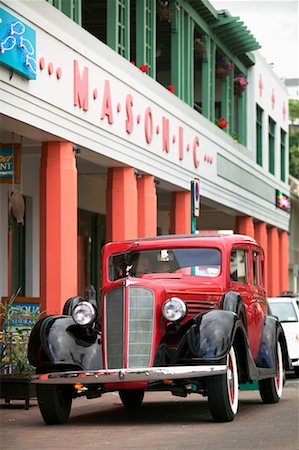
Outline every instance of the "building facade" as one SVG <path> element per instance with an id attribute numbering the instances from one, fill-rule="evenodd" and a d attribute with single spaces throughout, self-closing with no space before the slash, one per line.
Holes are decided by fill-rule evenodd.
<path id="1" fill-rule="evenodd" d="M 262 244 L 265 254 L 265 279 L 268 296 L 273 296 L 288 288 L 288 232 L 289 228 L 288 145 L 288 96 L 284 86 L 257 50 L 260 46 L 245 25 L 227 12 L 218 12 L 205 1 L 158 2 L 147 0 L 89 0 L 62 2 L 2 0 L 0 4 L 1 171 L 0 198 L 0 296 L 7 296 L 21 287 L 21 296 L 39 298 L 42 310 L 59 313 L 66 298 L 83 293 L 86 286 L 92 284 L 97 290 L 101 283 L 100 251 L 106 241 L 173 233 L 191 233 L 191 180 L 200 179 L 200 214 L 196 226 L 198 230 L 228 230 L 253 236 Z"/>

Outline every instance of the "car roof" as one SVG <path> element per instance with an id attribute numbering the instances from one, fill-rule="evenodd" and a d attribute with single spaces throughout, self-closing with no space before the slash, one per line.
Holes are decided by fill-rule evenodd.
<path id="1" fill-rule="evenodd" d="M 284 302 L 289 302 L 294 300 L 294 298 L 288 297 L 283 297 L 277 296 L 279 297 L 270 297 L 266 299 L 269 301 L 273 301 L 273 302 L 277 301 Z"/>

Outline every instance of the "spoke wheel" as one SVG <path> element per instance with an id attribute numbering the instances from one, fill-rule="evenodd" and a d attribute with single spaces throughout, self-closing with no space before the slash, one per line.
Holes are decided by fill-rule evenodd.
<path id="1" fill-rule="evenodd" d="M 283 383 L 284 379 L 284 375 L 282 355 L 281 347 L 279 342 L 277 342 L 277 373 L 276 377 L 274 377 L 259 381 L 259 389 L 261 397 L 264 403 L 276 403 L 280 400 L 282 393 Z"/>
<path id="2" fill-rule="evenodd" d="M 238 369 L 235 351 L 233 346 L 227 356 L 227 367 L 228 369 L 226 374 L 208 377 L 207 381 L 208 401 L 211 414 L 216 421 L 223 422 L 228 422 L 233 420 L 238 410 Z"/>
<path id="3" fill-rule="evenodd" d="M 141 406 L 144 396 L 144 390 L 142 389 L 138 389 L 134 390 L 120 390 L 119 393 L 120 398 L 125 408 L 137 408 Z"/>
<path id="4" fill-rule="evenodd" d="M 69 417 L 70 412 L 72 403 L 73 393 L 72 388 L 68 386 L 54 385 L 36 385 L 37 397 L 40 410 L 45 423 L 48 425 L 57 424 L 62 424 L 66 423 Z"/>

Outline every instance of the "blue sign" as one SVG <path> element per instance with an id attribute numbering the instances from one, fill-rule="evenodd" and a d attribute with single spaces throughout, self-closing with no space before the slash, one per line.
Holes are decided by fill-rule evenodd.
<path id="1" fill-rule="evenodd" d="M 17 72 L 28 79 L 36 79 L 36 31 L 17 18 L 1 8 L 0 9 L 0 63 Z"/>
<path id="2" fill-rule="evenodd" d="M 10 318 L 11 331 L 15 331 L 17 329 L 32 327 L 38 318 L 40 311 L 40 305 L 37 303 L 17 303 L 12 306 L 12 310 Z M 8 324 L 4 323 L 4 329 L 7 329 L 7 325 Z"/>

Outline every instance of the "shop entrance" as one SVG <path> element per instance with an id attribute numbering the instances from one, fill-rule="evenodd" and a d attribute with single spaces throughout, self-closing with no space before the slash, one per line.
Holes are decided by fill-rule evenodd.
<path id="1" fill-rule="evenodd" d="M 101 284 L 101 250 L 105 242 L 106 230 L 106 220 L 105 215 L 99 214 L 81 209 L 79 209 L 78 212 L 78 293 L 80 296 L 84 296 L 84 292 L 87 287 L 91 285 L 95 288 L 96 294 L 98 296 L 98 291 Z"/>

